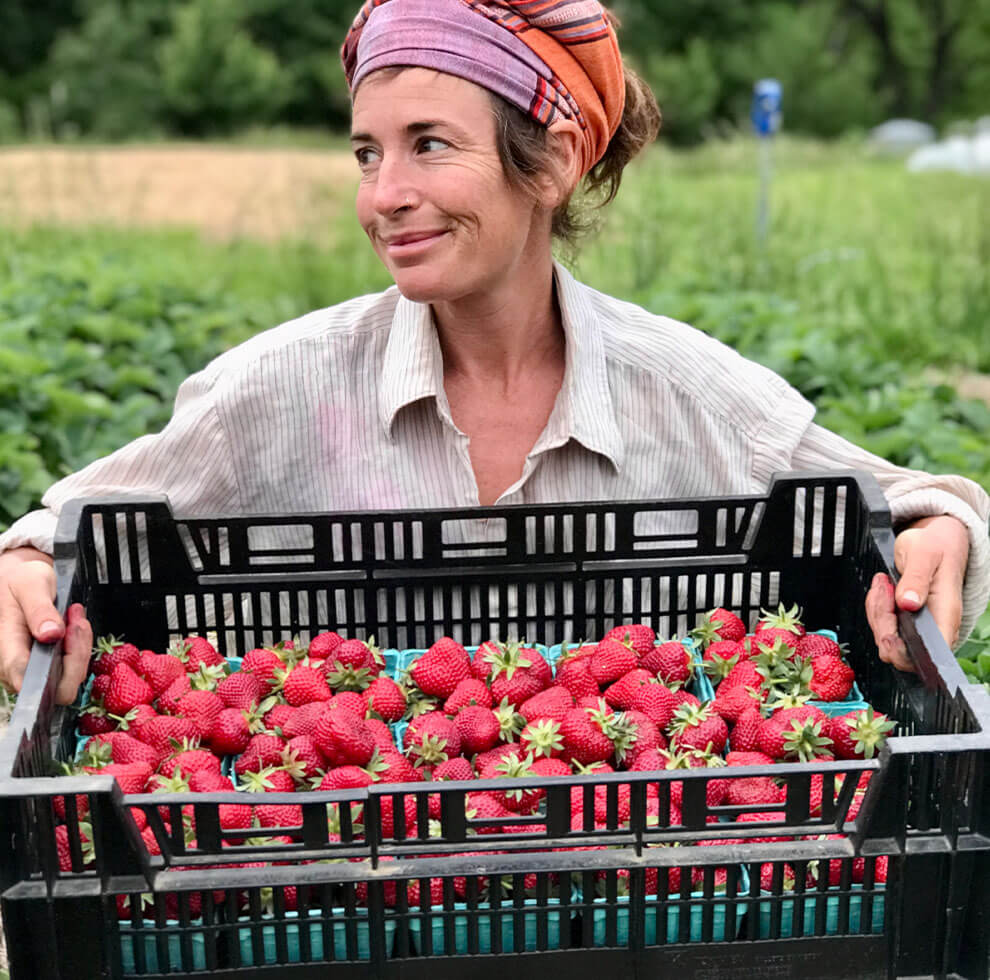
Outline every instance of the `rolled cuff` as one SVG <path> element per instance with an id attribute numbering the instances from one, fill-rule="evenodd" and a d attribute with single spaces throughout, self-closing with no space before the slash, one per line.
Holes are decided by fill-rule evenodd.
<path id="1" fill-rule="evenodd" d="M 51 556 L 54 551 L 54 540 L 58 519 L 56 514 L 48 509 L 41 509 L 29 513 L 16 521 L 7 531 L 0 535 L 0 553 L 20 547 L 32 547 Z"/>

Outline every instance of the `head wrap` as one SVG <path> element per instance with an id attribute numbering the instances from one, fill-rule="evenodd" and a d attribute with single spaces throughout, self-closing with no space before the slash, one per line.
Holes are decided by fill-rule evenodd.
<path id="1" fill-rule="evenodd" d="M 616 36 L 599 0 L 366 0 L 345 40 L 341 54 L 347 79 L 352 94 L 367 75 L 383 67 L 419 66 L 458 76 L 496 93 L 547 127 L 559 118 L 576 120 L 583 132 L 582 173 L 587 173 L 603 156 L 620 123 L 625 103 L 624 73 Z"/>

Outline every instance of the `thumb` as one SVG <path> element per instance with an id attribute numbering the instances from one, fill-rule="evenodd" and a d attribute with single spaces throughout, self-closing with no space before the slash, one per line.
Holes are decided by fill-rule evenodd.
<path id="1" fill-rule="evenodd" d="M 933 580 L 941 562 L 942 555 L 940 550 L 927 544 L 920 534 L 915 535 L 912 531 L 907 531 L 898 537 L 899 553 L 896 557 L 901 576 L 895 591 L 895 600 L 899 608 L 911 611 L 918 611 L 927 601 Z"/>

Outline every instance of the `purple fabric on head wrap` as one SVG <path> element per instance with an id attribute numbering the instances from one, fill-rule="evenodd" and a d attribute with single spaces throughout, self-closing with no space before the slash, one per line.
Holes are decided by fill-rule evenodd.
<path id="1" fill-rule="evenodd" d="M 489 19 L 472 14 L 461 0 L 404 0 L 394 3 L 386 3 L 372 11 L 360 37 L 357 52 L 357 66 L 350 86 L 354 92 L 365 77 L 377 69 L 402 65 L 428 68 L 462 78 L 494 92 L 527 113 L 532 112 L 537 92 L 553 79 L 553 73 L 543 60 L 515 35 Z M 572 113 L 567 117 L 572 118 L 580 111 L 574 106 Z"/>

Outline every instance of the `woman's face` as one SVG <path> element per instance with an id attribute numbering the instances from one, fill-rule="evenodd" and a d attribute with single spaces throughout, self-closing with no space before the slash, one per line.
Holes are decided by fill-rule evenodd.
<path id="1" fill-rule="evenodd" d="M 417 302 L 453 302 L 492 294 L 526 272 L 540 254 L 550 255 L 550 212 L 510 187 L 500 164 L 491 102 L 485 89 L 457 77 L 422 68 L 407 68 L 398 73 L 382 72 L 370 75 L 359 87 L 353 104 L 352 143 L 362 173 L 356 204 L 359 221 L 404 296 Z"/>

